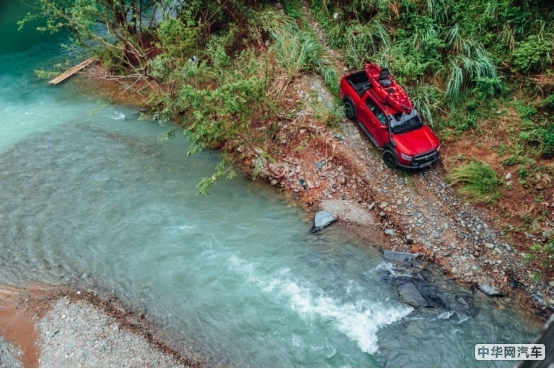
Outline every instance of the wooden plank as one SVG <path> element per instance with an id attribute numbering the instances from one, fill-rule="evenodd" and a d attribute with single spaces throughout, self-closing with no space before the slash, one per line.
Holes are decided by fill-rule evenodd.
<path id="1" fill-rule="evenodd" d="M 62 82 L 68 78 L 72 76 L 89 65 L 95 61 L 94 59 L 88 59 L 73 67 L 65 72 L 61 74 L 57 77 L 49 81 L 49 84 L 56 85 Z"/>

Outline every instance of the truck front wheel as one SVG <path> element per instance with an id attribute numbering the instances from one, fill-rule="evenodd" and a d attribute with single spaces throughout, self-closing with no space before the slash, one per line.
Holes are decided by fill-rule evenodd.
<path id="1" fill-rule="evenodd" d="M 355 119 L 356 116 L 355 111 L 354 105 L 350 99 L 346 98 L 345 100 L 344 98 L 344 113 L 346 117 L 347 118 L 351 120 Z"/>
<path id="2" fill-rule="evenodd" d="M 389 149 L 385 149 L 384 153 L 383 154 L 383 159 L 387 167 L 394 169 L 397 167 L 398 161 L 397 163 L 397 158 L 394 152 L 390 151 Z"/>

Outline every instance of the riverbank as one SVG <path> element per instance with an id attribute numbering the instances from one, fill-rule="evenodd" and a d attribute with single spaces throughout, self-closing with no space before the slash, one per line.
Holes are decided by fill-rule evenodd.
<path id="1" fill-rule="evenodd" d="M 308 106 L 279 129 L 280 144 L 276 152 L 281 153 L 261 176 L 274 186 L 279 186 L 285 195 L 297 201 L 309 212 L 324 210 L 323 202 L 331 199 L 343 202 L 345 208 L 356 206 L 365 210 L 373 221 L 356 223 L 337 214 L 339 219 L 338 226 L 354 232 L 368 243 L 390 250 L 418 253 L 439 266 L 446 276 L 470 287 L 491 287 L 503 296 L 505 303 L 515 306 L 542 321 L 549 317 L 554 307 L 553 287 L 544 281 L 532 281 L 528 265 L 523 260 L 523 251 L 527 245 L 521 238 L 509 238 L 498 221 L 500 209 L 473 206 L 460 198 L 452 187 L 446 184 L 446 173 L 441 161 L 428 170 L 417 172 L 391 170 L 384 165 L 380 153 L 353 122 L 341 119 L 339 129 L 333 130 L 318 122 L 309 107 L 321 101 L 332 103 L 332 97 L 325 90 L 319 77 L 313 76 L 296 81 L 291 91 Z M 257 154 L 253 152 L 235 154 L 241 156 L 245 173 L 252 173 Z"/>
<path id="2" fill-rule="evenodd" d="M 384 166 L 380 151 L 374 147 L 355 123 L 342 118 L 334 129 L 323 122 L 321 111 L 333 106 L 334 99 L 319 76 L 306 75 L 285 86 L 282 95 L 287 97 L 287 101 L 279 103 L 290 111 L 284 111 L 275 134 L 276 139 L 268 142 L 268 152 L 271 152 L 272 162 L 263 156 L 260 148 L 241 146 L 234 150 L 232 142 L 222 147 L 249 177 L 266 181 L 312 214 L 323 209 L 322 202 L 327 200 L 342 201 L 344 209 L 355 205 L 366 213 L 365 220 L 357 221 L 339 216 L 339 222 L 335 226 L 355 235 L 365 242 L 389 250 L 419 253 L 440 267 L 447 276 L 471 288 L 490 287 L 503 295 L 506 303 L 541 321 L 545 321 L 551 314 L 554 307 L 554 287 L 544 280 L 538 281 L 532 279 L 532 271 L 523 259 L 524 253 L 536 238 L 523 232 L 506 233 L 501 209 L 493 206 L 475 206 L 460 198 L 453 187 L 447 185 L 444 163 L 449 161 L 452 155 L 447 148 L 443 148 L 442 160 L 430 169 L 418 172 L 394 171 Z M 116 82 L 97 77 L 103 73 L 96 68 L 89 75 L 112 101 L 144 107 L 144 98 L 127 90 L 120 90 Z M 338 61 L 336 53 L 328 50 L 337 66 L 347 72 L 346 67 Z M 260 160 L 264 164 L 258 173 Z M 316 29 L 316 33 L 322 38 L 322 33 Z"/>
<path id="3" fill-rule="evenodd" d="M 314 103 L 325 100 L 329 95 L 319 95 L 321 83 L 316 77 L 305 77 L 290 87 L 296 90 L 300 99 L 306 99 L 308 108 L 283 124 L 280 133 L 282 137 L 280 150 L 282 156 L 277 157 L 272 168 L 260 174 L 275 188 L 281 188 L 283 194 L 312 213 L 322 208 L 339 216 L 338 226 L 366 241 L 367 245 L 412 252 L 427 253 L 422 242 L 434 242 L 440 245 L 441 240 L 426 235 L 450 218 L 442 218 L 436 213 L 442 211 L 450 217 L 440 205 L 444 199 L 439 199 L 426 192 L 428 185 L 443 189 L 453 202 L 457 201 L 451 190 L 441 185 L 439 167 L 430 171 L 408 175 L 400 172 L 394 172 L 384 167 L 376 150 L 371 149 L 364 137 L 350 122 L 342 121 L 342 131 L 335 131 L 318 122 L 308 109 Z M 28 310 L 31 316 L 46 316 L 50 310 L 56 312 L 51 321 L 60 326 L 65 325 L 78 332 L 87 332 L 99 327 L 114 327 L 113 323 L 105 323 L 112 317 L 121 329 L 113 329 L 115 337 L 103 336 L 90 342 L 83 340 L 85 353 L 99 347 L 107 352 L 117 344 L 106 344 L 122 337 L 119 331 L 138 329 L 139 337 L 143 337 L 151 345 L 158 347 L 163 340 L 148 340 L 153 331 L 148 328 L 148 318 L 130 314 L 125 307 L 107 308 L 108 304 L 93 293 L 75 287 L 63 294 L 52 294 L 52 299 L 42 300 L 48 307 L 36 303 L 23 308 Z M 130 361 L 136 354 L 125 360 L 124 356 L 133 350 L 127 347 L 127 353 L 112 353 L 121 359 L 116 362 L 85 364 L 66 360 L 81 360 L 85 355 L 79 355 L 75 358 L 60 356 L 56 357 L 41 349 L 42 354 L 55 366 L 78 366 L 85 365 L 128 366 L 147 365 Z M 244 155 L 241 159 L 245 171 L 250 174 L 252 170 L 251 160 L 256 158 L 257 152 L 244 150 L 232 153 L 238 158 Z M 72 351 L 70 344 L 54 343 L 44 349 L 57 353 L 61 346 Z M 407 223 L 420 229 L 407 234 L 401 216 L 407 216 Z M 51 324 L 45 328 L 51 334 L 46 337 L 58 339 L 57 329 Z M 103 315 L 90 320 L 85 319 L 94 310 L 104 311 Z M 461 203 L 468 214 L 473 215 L 471 207 Z M 66 332 L 69 341 L 76 341 L 70 332 Z M 398 193 L 402 194 L 400 203 L 394 198 Z M 98 339 L 98 347 L 89 343 Z M 78 303 L 77 307 L 70 306 L 74 301 Z M 514 299 L 510 304 L 515 304 L 520 300 Z M 86 302 L 88 307 L 82 306 L 80 302 Z M 428 258 L 437 262 L 429 253 Z M 105 355 L 96 351 L 95 356 Z M 475 278 L 479 278 L 479 272 L 475 272 Z M 362 153 L 357 156 L 356 149 Z M 406 211 L 416 213 L 410 215 Z"/>
<path id="4" fill-rule="evenodd" d="M 3 305 L 0 311 L 0 367 L 194 367 L 205 366 L 199 358 L 183 349 L 180 353 L 168 347 L 162 333 L 157 330 L 147 321 L 145 316 L 139 316 L 127 310 L 121 303 L 106 297 L 102 298 L 96 293 L 75 289 L 41 286 L 24 289 L 3 286 L 0 295 Z"/>

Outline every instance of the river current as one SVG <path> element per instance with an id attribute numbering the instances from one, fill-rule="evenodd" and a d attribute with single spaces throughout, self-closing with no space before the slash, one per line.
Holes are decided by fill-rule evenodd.
<path id="1" fill-rule="evenodd" d="M 157 142 L 157 135 L 165 129 L 154 122 L 139 121 L 137 108 L 113 105 L 69 82 L 55 87 L 34 76 L 33 69 L 48 68 L 67 59 L 77 62 L 58 45 L 66 40 L 63 35 L 40 35 L 30 27 L 19 33 L 15 24 L 28 10 L 18 1 L 2 1 L 0 11 L 0 284 L 24 286 L 35 281 L 54 285 L 74 281 L 94 291 L 109 291 L 173 335 L 176 348 L 190 348 L 207 358 L 209 365 L 273 367 L 488 366 L 507 366 L 511 362 L 481 362 L 472 358 L 475 343 L 529 343 L 537 329 L 509 308 L 503 309 L 487 298 L 475 298 L 476 314 L 469 316 L 440 312 L 423 314 L 401 303 L 393 286 L 383 281 L 382 272 L 391 268 L 375 247 L 349 242 L 346 236 L 332 228 L 314 236 L 309 233 L 311 219 L 279 195 L 242 177 L 214 185 L 209 197 L 196 195 L 196 182 L 210 174 L 218 160 L 216 153 L 186 156 L 187 141 L 183 134 L 163 145 Z M 437 281 L 452 289 L 460 288 L 445 280 Z"/>

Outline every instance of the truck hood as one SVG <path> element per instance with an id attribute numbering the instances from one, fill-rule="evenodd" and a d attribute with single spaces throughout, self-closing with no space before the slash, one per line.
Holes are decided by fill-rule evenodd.
<path id="1" fill-rule="evenodd" d="M 400 151 L 411 156 L 419 155 L 436 149 L 439 145 L 439 140 L 427 125 L 423 125 L 422 127 L 408 132 L 397 134 L 393 133 L 392 136 Z"/>

